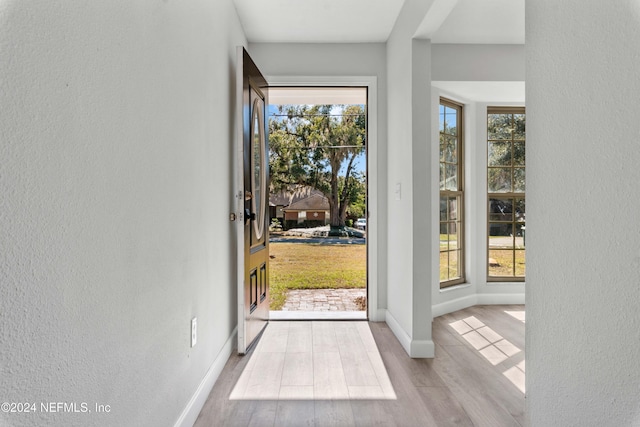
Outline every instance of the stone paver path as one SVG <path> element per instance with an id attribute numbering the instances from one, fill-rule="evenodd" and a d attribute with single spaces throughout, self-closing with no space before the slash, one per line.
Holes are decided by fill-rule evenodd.
<path id="1" fill-rule="evenodd" d="M 355 299 L 358 297 L 366 297 L 366 289 L 316 289 L 312 290 L 289 290 L 282 311 L 359 311 Z"/>

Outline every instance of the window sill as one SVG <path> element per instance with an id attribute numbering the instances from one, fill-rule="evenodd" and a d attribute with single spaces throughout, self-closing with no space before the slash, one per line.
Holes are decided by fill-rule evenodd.
<path id="1" fill-rule="evenodd" d="M 462 289 L 464 289 L 468 288 L 472 286 L 470 283 L 463 283 L 461 284 L 449 286 L 445 288 L 441 288 L 439 289 L 440 293 L 445 293 Z"/>
<path id="2" fill-rule="evenodd" d="M 486 284 L 488 286 L 507 285 L 526 285 L 526 281 L 487 281 Z"/>

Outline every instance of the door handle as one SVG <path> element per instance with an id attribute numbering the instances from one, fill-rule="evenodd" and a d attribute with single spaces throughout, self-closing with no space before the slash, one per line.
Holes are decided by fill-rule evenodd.
<path id="1" fill-rule="evenodd" d="M 256 219 L 256 215 L 255 213 L 251 213 L 249 209 L 245 209 L 245 224 L 250 220 L 254 220 Z"/>

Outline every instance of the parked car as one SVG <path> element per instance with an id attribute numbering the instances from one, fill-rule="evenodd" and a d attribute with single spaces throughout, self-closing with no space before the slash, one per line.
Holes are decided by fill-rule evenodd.
<path id="1" fill-rule="evenodd" d="M 367 222 L 366 218 L 361 218 L 357 219 L 354 225 L 355 225 L 355 228 L 362 230 L 366 230 L 366 222 Z"/>

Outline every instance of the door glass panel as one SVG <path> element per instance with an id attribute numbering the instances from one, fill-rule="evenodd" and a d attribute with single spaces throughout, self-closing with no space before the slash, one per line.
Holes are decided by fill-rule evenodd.
<path id="1" fill-rule="evenodd" d="M 260 98 L 256 98 L 253 104 L 252 120 L 251 163 L 252 201 L 253 213 L 257 216 L 253 222 L 255 235 L 258 241 L 262 238 L 264 231 L 265 214 L 264 199 L 266 192 L 266 182 L 265 145 L 266 141 L 264 133 L 263 100 Z"/>

